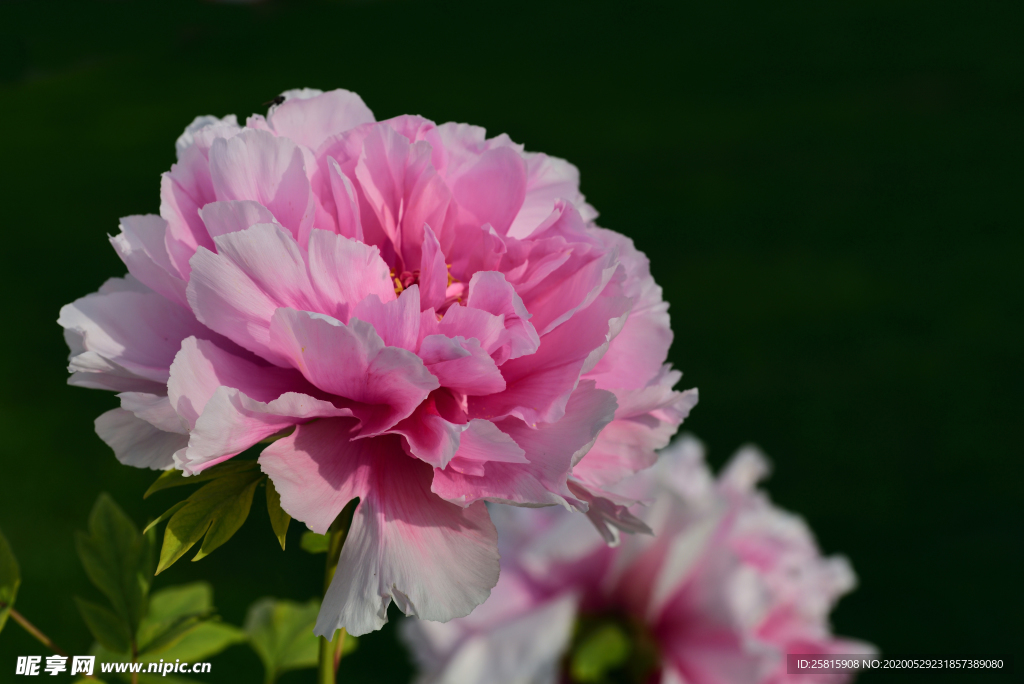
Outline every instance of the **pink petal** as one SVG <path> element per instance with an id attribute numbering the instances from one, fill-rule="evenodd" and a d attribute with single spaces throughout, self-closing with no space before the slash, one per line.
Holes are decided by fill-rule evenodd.
<path id="1" fill-rule="evenodd" d="M 597 212 L 585 202 L 584 197 L 579 191 L 579 171 L 575 166 L 565 160 L 540 153 L 525 153 L 527 172 L 527 188 L 523 204 L 507 234 L 511 237 L 522 239 L 528 236 L 549 217 L 557 200 L 566 200 L 572 203 L 581 214 L 585 221 L 591 221 L 597 216 Z"/>
<path id="2" fill-rule="evenodd" d="M 531 315 L 524 305 L 523 301 L 501 273 L 495 272 L 477 272 L 470 282 L 467 306 L 494 314 L 503 316 L 507 334 L 508 358 L 514 359 L 536 352 L 540 344 L 538 333 L 530 320 Z"/>
<path id="3" fill-rule="evenodd" d="M 677 372 L 667 372 L 661 382 L 640 390 L 619 390 L 615 392 L 619 403 L 615 419 L 607 426 L 586 458 L 574 470 L 574 474 L 587 484 L 602 487 L 613 485 L 628 476 L 653 465 L 657 458 L 656 451 L 664 448 L 697 402 L 698 397 L 696 389 L 679 392 L 672 391 L 671 387 L 682 376 Z"/>
<path id="4" fill-rule="evenodd" d="M 487 311 L 466 306 L 450 306 L 446 311 L 441 321 L 437 321 L 435 315 L 431 326 L 429 318 L 421 319 L 421 340 L 432 334 L 441 334 L 451 338 L 460 337 L 477 340 L 485 351 L 496 359 L 496 363 L 502 363 L 507 359 L 508 335 L 505 326 L 505 321 L 502 315 L 495 315 Z"/>
<path id="5" fill-rule="evenodd" d="M 172 264 L 166 248 L 165 238 L 167 230 L 167 222 L 159 216 L 147 215 L 125 217 L 121 219 L 121 234 L 110 238 L 111 243 L 132 275 L 150 288 L 171 300 L 187 306 L 185 291 L 186 283 Z"/>
<path id="6" fill-rule="evenodd" d="M 269 224 L 278 223 L 272 212 L 257 201 L 251 200 L 228 200 L 224 201 L 212 202 L 199 209 L 199 213 L 210 235 L 214 238 L 230 233 L 242 231 L 261 223 Z"/>
<path id="7" fill-rule="evenodd" d="M 358 303 L 371 295 L 376 295 L 379 300 L 386 303 L 395 299 L 394 285 L 387 265 L 381 258 L 377 248 L 346 237 L 315 229 L 311 234 L 309 245 L 309 273 L 314 288 L 324 307 L 323 311 L 344 322 L 348 321 L 352 310 Z"/>
<path id="8" fill-rule="evenodd" d="M 297 97 L 290 97 L 283 103 L 273 108 L 266 121 L 277 135 L 286 137 L 314 151 L 329 137 L 342 133 L 361 124 L 373 122 L 375 117 L 358 95 L 343 89 L 338 89 L 307 98 Z"/>
<path id="9" fill-rule="evenodd" d="M 379 628 L 387 621 L 387 607 L 393 599 L 406 614 L 433 620 L 447 620 L 465 615 L 486 599 L 498 576 L 497 536 L 483 503 L 464 509 L 441 500 L 429 491 L 431 467 L 403 454 L 398 436 L 352 441 L 345 439 L 349 424 L 344 421 L 322 421 L 298 427 L 294 435 L 277 441 L 265 450 L 259 460 L 281 494 L 283 509 L 322 533 L 349 499 L 360 498 L 339 562 L 338 570 L 324 600 L 315 633 L 330 636 L 340 626 L 359 636 Z"/>
<path id="10" fill-rule="evenodd" d="M 94 293 L 62 307 L 58 323 L 78 339 L 68 368 L 74 374 L 69 382 L 81 386 L 130 391 L 161 393 L 162 387 L 167 381 L 169 369 L 182 340 L 188 336 L 210 334 L 188 310 L 135 282 L 138 288 Z"/>
<path id="11" fill-rule="evenodd" d="M 542 338 L 540 347 L 535 354 L 508 361 L 500 368 L 508 386 L 504 392 L 483 397 L 472 397 L 469 402 L 470 414 L 474 417 L 493 419 L 505 416 L 516 416 L 531 425 L 540 422 L 554 423 L 562 417 L 565 407 L 583 372 L 598 359 L 629 309 L 630 301 L 625 298 L 602 297 L 585 309 L 574 316 L 570 325 L 560 326 Z"/>
<path id="12" fill-rule="evenodd" d="M 481 475 L 479 468 L 467 469 L 458 454 L 446 470 L 435 469 L 432 490 L 444 499 L 464 505 L 480 500 L 527 505 L 558 505 L 586 507 L 567 488 L 567 479 L 574 463 L 580 459 L 593 444 L 601 430 L 613 418 L 615 406 L 614 394 L 595 389 L 592 382 L 584 382 L 568 402 L 564 416 L 557 422 L 531 427 L 516 419 L 506 419 L 496 423 L 502 434 L 511 438 L 524 452 L 528 463 L 486 461 Z"/>
<path id="13" fill-rule="evenodd" d="M 174 432 L 180 434 L 188 434 L 188 424 L 178 416 L 166 395 L 159 395 L 137 392 L 123 392 L 118 395 L 122 408 L 133 413 L 137 417 L 166 432 Z"/>
<path id="14" fill-rule="evenodd" d="M 620 503 L 614 495 L 610 496 L 598 489 L 587 486 L 575 479 L 570 479 L 568 485 L 571 492 L 587 505 L 587 516 L 609 546 L 617 546 L 619 542 L 619 530 L 629 533 L 637 533 L 654 534 L 644 521 L 638 518 L 630 512 L 628 507 L 636 502 Z"/>
<path id="15" fill-rule="evenodd" d="M 316 418 L 351 417 L 351 411 L 301 393 L 288 392 L 269 402 L 261 402 L 251 398 L 239 390 L 223 386 L 216 390 L 205 406 L 191 433 L 187 449 L 175 457 L 176 464 L 188 474 L 193 474 L 232 457 L 264 439 L 298 423 Z"/>
<path id="16" fill-rule="evenodd" d="M 136 467 L 163 470 L 173 466 L 173 454 L 186 446 L 189 436 L 174 432 L 165 432 L 121 407 L 102 413 L 95 421 L 95 429 L 97 434 L 106 444 L 112 448 L 119 462 Z"/>
<path id="17" fill-rule="evenodd" d="M 179 416 L 193 429 L 203 412 L 207 403 L 219 387 L 224 386 L 242 391 L 248 396 L 258 401 L 269 402 L 289 391 L 315 393 L 315 389 L 295 370 L 269 366 L 260 366 L 248 360 L 226 351 L 216 344 L 207 340 L 190 337 L 183 341 L 171 367 L 167 390 L 170 404 Z"/>
<path id="18" fill-rule="evenodd" d="M 362 242 L 364 239 L 358 197 L 351 181 L 342 172 L 337 162 L 332 157 L 327 159 L 329 171 L 331 191 L 336 213 L 337 233 L 341 235 Z"/>
<path id="19" fill-rule="evenodd" d="M 526 166 L 519 152 L 510 147 L 499 147 L 480 154 L 472 164 L 462 169 L 456 177 L 450 176 L 452 194 L 463 212 L 460 216 L 460 222 L 476 226 L 490 224 L 498 234 L 505 234 L 522 206 L 526 193 Z"/>
<path id="20" fill-rule="evenodd" d="M 216 139 L 209 152 L 211 180 L 218 200 L 254 200 L 269 209 L 281 224 L 290 230 L 296 238 L 312 225 L 314 210 L 313 199 L 305 169 L 304 157 L 300 148 L 286 138 L 278 138 L 267 132 L 249 129 L 230 139 Z"/>
<path id="21" fill-rule="evenodd" d="M 401 435 L 406 439 L 411 455 L 433 466 L 444 468 L 460 449 L 460 437 L 469 424 L 452 422 L 441 416 L 432 398 L 427 398 L 410 417 L 403 420 L 387 433 Z"/>
<path id="22" fill-rule="evenodd" d="M 419 268 L 420 272 L 419 281 L 421 304 L 422 308 L 433 307 L 440 310 L 446 299 L 446 290 L 448 286 L 448 271 L 445 261 L 445 256 L 432 229 L 428 225 L 423 227 L 424 235 L 422 246 L 422 255 Z"/>
<path id="23" fill-rule="evenodd" d="M 465 395 L 486 395 L 503 391 L 506 387 L 505 380 L 494 361 L 481 346 L 477 339 L 467 339 L 460 337 L 451 338 L 443 335 L 430 335 L 423 339 L 419 352 L 419 356 L 430 372 L 437 378 L 442 386 Z"/>
<path id="24" fill-rule="evenodd" d="M 198 319 L 211 329 L 220 333 L 242 347 L 278 365 L 288 365 L 286 360 L 270 347 L 270 321 L 279 304 L 258 286 L 244 271 L 230 259 L 205 249 L 199 249 L 191 260 L 192 272 L 186 292 L 190 306 Z"/>
<path id="25" fill-rule="evenodd" d="M 384 303 L 375 295 L 368 296 L 351 310 L 350 316 L 371 324 L 383 340 L 385 345 L 415 351 L 418 343 L 421 314 L 420 309 L 419 287 L 414 285 L 403 291 L 398 298 Z"/>
<path id="26" fill-rule="evenodd" d="M 161 197 L 160 214 L 168 223 L 165 239 L 166 248 L 176 271 L 187 280 L 189 273 L 189 260 L 199 246 L 213 249 L 213 243 L 198 213 L 199 209 L 217 198 L 210 174 L 209 164 L 205 151 L 195 144 L 186 149 L 169 171 L 163 174 L 161 180 Z"/>
<path id="27" fill-rule="evenodd" d="M 369 406 L 353 407 L 355 414 L 363 422 L 360 435 L 376 434 L 393 426 L 399 421 L 408 417 L 439 383 L 414 353 L 395 347 L 387 347 L 371 325 L 354 318 L 349 325 L 323 315 L 283 308 L 275 312 L 271 328 L 271 334 L 276 351 L 302 372 L 309 381 L 325 391 Z"/>
<path id="28" fill-rule="evenodd" d="M 525 452 L 509 435 L 503 432 L 492 422 L 474 418 L 466 426 L 467 430 L 463 434 L 455 457 L 450 465 L 457 472 L 478 477 L 485 475 L 485 464 L 491 462 L 529 464 Z M 444 465 L 438 467 L 444 469 Z"/>

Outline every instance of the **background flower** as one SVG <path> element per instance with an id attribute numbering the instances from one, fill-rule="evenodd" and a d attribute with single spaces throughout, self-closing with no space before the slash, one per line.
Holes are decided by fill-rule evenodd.
<path id="1" fill-rule="evenodd" d="M 651 496 L 651 505 L 637 512 L 657 534 L 629 536 L 618 549 L 609 549 L 598 536 L 580 527 L 578 519 L 550 511 L 502 509 L 494 513 L 504 542 L 501 578 L 489 601 L 469 617 L 444 624 L 407 620 L 402 629 L 422 668 L 421 682 L 504 684 L 513 682 L 616 681 L 704 684 L 775 683 L 793 681 L 846 681 L 848 677 L 787 676 L 785 654 L 873 654 L 873 646 L 832 636 L 827 617 L 840 596 L 854 588 L 855 577 L 845 557 L 822 557 L 804 520 L 774 506 L 755 484 L 767 474 L 767 460 L 752 447 L 738 451 L 716 481 L 705 464 L 702 445 L 686 436 L 667 448 L 656 466 L 625 484 L 635 496 Z"/>

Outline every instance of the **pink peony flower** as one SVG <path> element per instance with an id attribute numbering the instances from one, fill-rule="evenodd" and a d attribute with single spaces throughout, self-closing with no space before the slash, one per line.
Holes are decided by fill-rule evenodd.
<path id="1" fill-rule="evenodd" d="M 854 588 L 855 576 L 843 557 L 822 558 L 804 520 L 774 506 L 755 485 L 768 471 L 766 460 L 753 448 L 739 451 L 716 482 L 705 465 L 700 443 L 684 437 L 663 453 L 656 467 L 621 485 L 653 500 L 639 515 L 655 530 L 657 536 L 636 535 L 613 550 L 574 516 L 505 507 L 493 508 L 503 543 L 501 577 L 489 600 L 467 617 L 442 624 L 406 620 L 401 631 L 421 668 L 421 683 L 495 684 L 594 681 L 660 682 L 664 684 L 780 684 L 784 682 L 841 682 L 848 676 L 786 675 L 785 654 L 874 654 L 871 645 L 832 636 L 827 616 L 839 597 Z M 575 670 L 587 636 L 601 633 L 618 637 L 593 642 L 610 651 L 620 647 L 620 656 L 601 677 Z"/>
<path id="2" fill-rule="evenodd" d="M 579 192 L 577 169 L 563 160 L 525 151 L 504 135 L 488 139 L 482 128 L 405 116 L 379 122 L 353 92 L 306 90 L 285 92 L 283 103 L 239 126 L 235 118 L 198 117 L 177 140 L 178 162 L 162 177 L 160 215 L 126 217 L 112 243 L 131 275 L 109 280 L 99 291 L 64 307 L 59 320 L 71 349 L 70 384 L 118 391 L 122 406 L 98 417 L 96 431 L 126 465 L 197 473 L 272 436 L 286 434 L 264 450 L 258 462 L 273 480 L 287 512 L 322 534 L 350 499 L 361 499 L 334 580 L 324 602 L 316 633 L 331 634 L 340 626 L 357 635 L 381 627 L 392 599 L 405 613 L 440 621 L 467 614 L 487 597 L 499 574 L 496 534 L 483 501 L 535 506 L 556 504 L 587 513 L 607 538 L 644 526 L 627 512 L 628 499 L 607 492 L 616 481 L 651 464 L 696 401 L 696 391 L 673 392 L 680 375 L 664 364 L 672 338 L 667 310 L 644 257 L 626 237 L 593 225 L 596 214 Z"/>

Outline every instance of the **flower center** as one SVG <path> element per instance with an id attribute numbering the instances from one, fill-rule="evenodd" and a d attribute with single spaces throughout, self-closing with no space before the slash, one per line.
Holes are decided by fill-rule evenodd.
<path id="1" fill-rule="evenodd" d="M 647 684 L 660 665 L 660 650 L 654 636 L 646 624 L 632 617 L 617 613 L 581 614 L 577 619 L 570 648 L 562 662 L 562 681 L 574 684 Z"/>

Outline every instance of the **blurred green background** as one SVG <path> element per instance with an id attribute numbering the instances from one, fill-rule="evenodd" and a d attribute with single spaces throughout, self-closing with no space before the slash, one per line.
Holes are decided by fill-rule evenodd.
<path id="1" fill-rule="evenodd" d="M 305 86 L 356 90 L 380 118 L 406 113 L 474 123 L 575 163 L 602 225 L 628 234 L 648 254 L 671 307 L 676 339 L 671 358 L 702 400 L 685 427 L 706 441 L 717 468 L 740 443 L 756 442 L 773 458 L 772 497 L 809 520 L 824 550 L 849 555 L 862 582 L 833 615 L 837 632 L 873 641 L 887 654 L 1018 654 L 1022 637 L 1021 478 L 1022 347 L 1024 126 L 1023 4 L 1016 2 L 568 2 L 303 1 L 237 5 L 190 1 L 0 1 L 0 210 L 4 235 L 0 493 L 0 524 L 20 558 L 25 579 L 18 607 L 69 652 L 86 653 L 90 639 L 70 597 L 93 596 L 72 543 L 99 491 L 109 491 L 139 523 L 156 516 L 177 497 L 140 498 L 154 475 L 120 466 L 93 432 L 92 418 L 117 403 L 111 393 L 67 387 L 58 309 L 125 270 L 106 241 L 123 215 L 158 211 L 158 177 L 174 160 L 173 140 L 197 113 L 250 115 L 282 90 Z M 299 523 L 293 524 L 286 554 L 277 549 L 259 498 L 251 519 L 233 540 L 201 563 L 180 563 L 157 579 L 157 587 L 208 577 L 223 616 L 238 625 L 252 600 L 267 594 L 304 600 L 318 592 L 323 561 L 298 550 Z M 365 639 L 346 667 L 352 682 L 403 682 L 412 673 L 390 627 Z M 258 659 L 243 646 L 219 656 L 207 681 L 260 681 Z M 15 655 L 42 652 L 13 622 L 0 637 L 0 681 L 10 681 Z M 1009 681 L 1009 676 L 955 674 L 949 681 Z M 873 673 L 861 682 L 904 681 L 907 677 Z M 312 681 L 312 672 L 289 674 L 282 682 Z"/>

